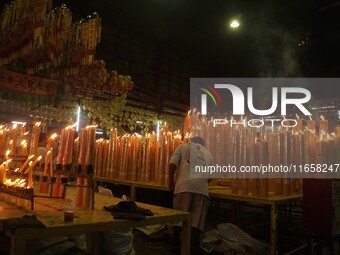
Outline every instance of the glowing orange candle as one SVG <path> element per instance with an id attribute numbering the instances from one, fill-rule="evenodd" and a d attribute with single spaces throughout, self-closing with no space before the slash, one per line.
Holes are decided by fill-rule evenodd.
<path id="1" fill-rule="evenodd" d="M 41 130 L 41 123 L 39 122 L 37 122 L 33 127 L 31 140 L 30 147 L 30 154 L 36 154 L 38 145 L 39 138 Z"/>
<path id="2" fill-rule="evenodd" d="M 55 133 L 51 135 L 48 139 L 46 149 L 48 149 L 48 150 L 52 148 L 54 148 L 55 140 L 57 136 L 57 134 Z"/>
<path id="3" fill-rule="evenodd" d="M 12 154 L 16 154 L 17 142 L 18 131 L 18 127 L 17 124 L 13 124 L 12 131 L 12 139 L 13 143 Z"/>
<path id="4" fill-rule="evenodd" d="M 320 121 L 319 134 L 319 136 L 322 132 L 323 131 L 327 133 L 328 131 L 328 120 L 324 120 L 326 119 L 321 115 L 320 117 Z"/>
<path id="5" fill-rule="evenodd" d="M 54 171 L 53 166 L 53 148 L 50 149 L 51 153 L 49 155 L 49 159 L 50 173 L 50 177 L 54 176 L 53 175 L 53 169 Z"/>
<path id="6" fill-rule="evenodd" d="M 63 156 L 63 165 L 68 165 L 71 163 L 73 150 L 73 146 L 75 131 L 74 126 L 70 126 L 66 128 L 65 127 L 66 137 L 66 143 Z"/>
<path id="7" fill-rule="evenodd" d="M 312 119 L 309 115 L 309 120 L 307 120 L 307 128 L 310 130 L 315 130 L 316 128 L 316 124 L 314 120 L 312 120 Z"/>
<path id="8" fill-rule="evenodd" d="M 95 147 L 96 129 L 97 126 L 87 126 L 86 128 L 88 129 L 87 136 L 88 136 L 87 141 L 88 143 L 86 148 L 85 165 L 89 166 L 90 165 L 94 165 L 95 154 L 94 151 Z"/>
<path id="9" fill-rule="evenodd" d="M 83 172 L 85 171 L 85 162 L 86 154 L 87 150 L 86 149 L 88 145 L 88 135 L 89 129 L 87 128 L 82 128 L 81 133 L 80 139 L 79 150 L 78 165 L 80 165 Z"/>
<path id="10" fill-rule="evenodd" d="M 51 150 L 50 150 L 46 153 L 44 161 L 44 170 L 43 175 L 46 176 L 47 176 L 47 172 L 50 160 L 50 158 Z"/>
<path id="11" fill-rule="evenodd" d="M 29 163 L 30 161 L 34 156 L 35 155 L 32 155 L 28 156 L 26 160 L 22 166 L 20 168 L 18 172 L 22 172 L 26 167 Z"/>
<path id="12" fill-rule="evenodd" d="M 26 123 L 24 124 L 20 127 L 20 136 L 19 140 L 20 138 L 20 142 L 21 144 L 22 140 L 26 140 L 26 136 L 28 135 L 28 132 L 26 132 Z"/>
<path id="13" fill-rule="evenodd" d="M 101 175 L 103 177 L 107 176 L 106 175 L 108 160 L 109 141 L 108 140 L 104 140 L 103 143 L 102 159 L 102 163 L 101 170 L 102 168 Z"/>
<path id="14" fill-rule="evenodd" d="M 188 134 L 190 137 L 190 111 L 188 111 L 188 113 L 185 118 L 184 123 L 183 132 L 184 134 Z"/>
<path id="15" fill-rule="evenodd" d="M 293 130 L 295 131 L 293 132 L 298 132 L 302 131 L 302 119 L 300 119 L 300 118 L 296 113 L 296 121 L 297 125 L 295 126 Z"/>
<path id="16" fill-rule="evenodd" d="M 56 163 L 57 165 L 61 165 L 63 161 L 63 156 L 65 151 L 65 147 L 67 142 L 67 133 L 66 129 L 62 129 L 61 131 L 60 140 L 58 148 L 58 153 Z"/>

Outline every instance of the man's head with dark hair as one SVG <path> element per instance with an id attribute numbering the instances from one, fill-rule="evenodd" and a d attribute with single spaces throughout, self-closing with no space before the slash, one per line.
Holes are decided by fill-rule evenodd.
<path id="1" fill-rule="evenodd" d="M 204 146 L 204 141 L 201 137 L 197 136 L 192 138 L 191 137 L 190 141 L 196 143 L 200 144 L 200 145 Z"/>

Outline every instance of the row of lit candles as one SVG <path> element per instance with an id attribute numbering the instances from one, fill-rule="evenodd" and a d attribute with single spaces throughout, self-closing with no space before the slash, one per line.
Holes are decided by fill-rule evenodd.
<path id="1" fill-rule="evenodd" d="M 159 185 L 167 185 L 169 176 L 168 167 L 169 159 L 176 148 L 183 143 L 181 134 L 178 131 L 174 132 L 161 132 L 158 138 L 155 133 L 150 133 L 144 136 L 137 134 L 118 136 L 117 130 L 111 130 L 110 140 L 106 140 L 100 139 L 96 141 L 95 175 L 102 178 L 136 181 L 158 184 Z"/>

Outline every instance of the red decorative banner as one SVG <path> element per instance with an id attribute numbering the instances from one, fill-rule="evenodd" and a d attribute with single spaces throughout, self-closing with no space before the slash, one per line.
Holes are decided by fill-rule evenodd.
<path id="1" fill-rule="evenodd" d="M 9 92 L 6 94 L 17 94 L 22 96 L 27 95 L 34 97 L 38 97 L 44 101 L 52 101 L 59 96 L 58 93 L 58 85 L 57 80 L 48 79 L 35 76 L 32 76 L 12 71 L 2 68 L 0 68 L 0 89 L 4 92 Z"/>

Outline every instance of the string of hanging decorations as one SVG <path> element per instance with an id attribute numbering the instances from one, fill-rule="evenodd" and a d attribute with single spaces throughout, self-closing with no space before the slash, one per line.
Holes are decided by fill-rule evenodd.
<path id="1" fill-rule="evenodd" d="M 96 46 L 100 43 L 102 27 L 100 18 L 96 12 L 79 21 L 73 23 L 72 14 L 64 3 L 59 7 L 52 9 L 52 0 L 16 0 L 6 6 L 0 16 L 0 58 L 0 67 L 23 74 L 42 77 L 57 81 L 58 85 L 69 95 L 90 97 L 100 94 L 109 94 L 114 95 L 123 94 L 132 89 L 134 84 L 130 75 L 120 75 L 114 70 L 108 71 L 103 60 L 95 60 Z M 45 94 L 48 98 L 48 89 Z M 22 94 L 26 91 L 17 91 Z M 45 96 L 42 92 L 40 96 Z"/>

